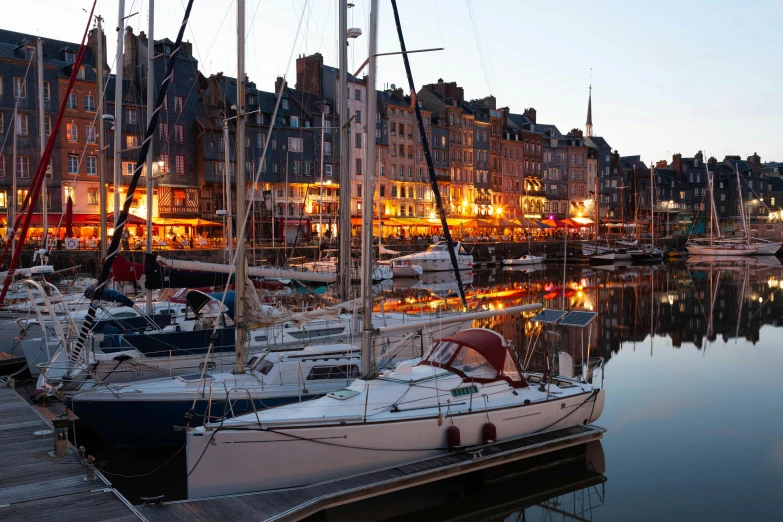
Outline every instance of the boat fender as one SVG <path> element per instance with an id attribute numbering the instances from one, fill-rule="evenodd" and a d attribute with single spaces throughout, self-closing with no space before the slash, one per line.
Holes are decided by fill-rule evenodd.
<path id="1" fill-rule="evenodd" d="M 497 429 L 494 423 L 488 422 L 483 425 L 482 430 L 482 438 L 483 444 L 486 444 L 494 442 L 497 440 Z"/>
<path id="2" fill-rule="evenodd" d="M 447 441 L 447 446 L 449 450 L 453 450 L 461 445 L 460 431 L 458 427 L 452 425 L 448 427 L 446 431 Z"/>

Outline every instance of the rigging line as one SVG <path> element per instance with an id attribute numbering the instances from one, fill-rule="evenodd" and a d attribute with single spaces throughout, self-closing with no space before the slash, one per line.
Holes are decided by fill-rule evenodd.
<path id="1" fill-rule="evenodd" d="M 480 57 L 481 62 L 488 88 L 490 92 L 489 94 L 492 94 L 492 88 L 487 69 L 483 48 L 479 34 L 473 10 L 471 0 L 466 0 L 475 37 Z"/>
<path id="2" fill-rule="evenodd" d="M 277 99 L 270 123 L 269 131 L 266 137 L 262 155 L 259 161 L 258 169 L 252 180 L 251 189 L 245 199 L 254 200 L 256 191 L 261 173 L 261 169 L 268 151 L 272 133 L 275 128 L 275 122 L 282 98 L 283 90 L 282 83 L 280 91 L 277 95 Z M 226 284 L 223 291 L 223 295 L 220 303 L 222 308 L 225 304 L 225 300 L 231 283 L 230 279 L 233 274 L 239 260 L 237 254 L 237 250 L 234 250 L 229 263 L 230 267 Z M 252 205 L 247 205 L 242 221 L 241 227 L 237 224 L 238 229 L 236 237 L 244 240 L 248 218 L 252 209 Z M 215 318 L 210 343 L 204 358 L 208 359 L 213 349 L 216 338 L 216 333 L 220 323 L 220 316 Z M 289 57 L 287 71 L 290 66 L 301 29 L 302 23 L 304 19 L 304 11 L 300 17 L 299 22 Z M 199 382 L 203 383 L 206 373 L 207 365 L 203 365 Z M 191 409 L 194 410 L 198 398 L 198 394 L 194 398 Z M 245 284 L 245 281 L 237 281 L 236 284 Z M 306 8 L 309 0 L 305 0 L 305 10 Z M 244 168 L 244 166 L 238 166 L 238 168 Z M 190 4 L 194 0 L 189 0 Z"/>

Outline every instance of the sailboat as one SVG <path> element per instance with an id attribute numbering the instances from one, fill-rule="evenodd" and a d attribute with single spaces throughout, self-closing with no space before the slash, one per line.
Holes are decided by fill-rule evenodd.
<path id="1" fill-rule="evenodd" d="M 479 328 L 467 329 L 436 341 L 420 361 L 405 361 L 377 376 L 369 363 L 372 336 L 412 328 L 404 325 L 371 329 L 371 324 L 364 324 L 362 346 L 362 378 L 319 399 L 228 419 L 220 424 L 208 424 L 188 431 L 186 451 L 189 499 L 305 485 L 439 455 L 458 448 L 594 421 L 603 411 L 605 391 L 576 380 L 539 378 L 540 387 L 530 387 L 512 347 L 496 332 Z M 430 176 L 449 249 L 453 247 L 435 177 L 420 108 L 414 105 Z M 368 91 L 375 91 L 375 67 L 378 1 L 371 0 Z M 410 90 L 415 90 L 395 0 L 392 5 Z M 362 246 L 363 255 L 372 251 L 371 211 L 364 210 Z M 366 311 L 371 305 L 368 266 L 363 273 L 362 300 Z M 346 0 L 340 0 L 341 49 L 346 31 Z M 513 313 L 541 309 L 540 303 L 515 307 Z M 364 191 L 365 204 L 371 196 L 372 179 L 366 180 Z M 373 165 L 375 151 L 373 141 L 369 139 L 368 162 Z M 374 114 L 374 97 L 369 95 L 368 114 Z M 455 256 L 451 255 L 454 271 L 459 274 Z"/>
<path id="2" fill-rule="evenodd" d="M 759 253 L 759 246 L 751 243 L 749 229 L 742 206 L 742 197 L 741 182 L 738 167 L 736 171 L 737 178 L 738 204 L 744 235 L 744 240 L 730 239 L 721 238 L 721 232 L 714 200 L 714 186 L 712 174 L 705 163 L 705 169 L 707 170 L 708 190 L 710 198 L 710 237 L 706 239 L 689 239 L 685 247 L 691 254 L 705 256 L 747 256 Z M 780 243 L 775 250 L 776 252 L 780 247 Z M 713 235 L 717 232 L 717 238 Z"/>
<path id="3" fill-rule="evenodd" d="M 660 261 L 663 256 L 663 251 L 655 246 L 655 231 L 654 208 L 655 196 L 654 181 L 654 166 L 651 164 L 650 173 L 650 225 L 651 243 L 629 251 L 632 260 L 636 261 L 649 262 Z"/>

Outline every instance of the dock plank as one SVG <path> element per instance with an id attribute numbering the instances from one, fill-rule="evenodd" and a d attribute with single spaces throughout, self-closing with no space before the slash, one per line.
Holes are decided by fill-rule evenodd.
<path id="1" fill-rule="evenodd" d="M 112 488 L 110 482 L 97 471 L 95 481 L 86 481 L 86 467 L 80 463 L 72 446 L 63 458 L 54 458 L 48 455 L 54 444 L 54 434 L 34 435 L 37 431 L 52 430 L 49 418 L 43 416 L 11 389 L 0 386 L 0 416 L 3 420 L 0 431 L 0 518 L 3 522 L 28 520 L 99 522 L 128 522 L 142 519 L 136 510 Z"/>

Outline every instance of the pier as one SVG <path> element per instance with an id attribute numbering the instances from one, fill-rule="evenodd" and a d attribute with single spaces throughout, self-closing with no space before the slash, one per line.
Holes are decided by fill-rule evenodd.
<path id="1" fill-rule="evenodd" d="M 577 425 L 567 428 L 529 435 L 476 447 L 467 448 L 444 455 L 423 459 L 409 463 L 302 487 L 266 492 L 231 495 L 198 500 L 179 501 L 138 507 L 142 517 L 150 522 L 204 520 L 260 520 L 281 522 L 297 521 L 327 509 L 418 486 L 463 475 L 479 473 L 488 469 L 579 446 L 601 439 L 605 429 L 594 426 Z M 538 464 L 536 470 L 543 469 Z"/>
<path id="2" fill-rule="evenodd" d="M 58 432 L 49 416 L 26 402 L 11 388 L 0 386 L 0 462 L 0 519 L 5 522 L 37 520 L 77 520 L 125 522 L 137 521 L 141 518 L 136 510 L 111 484 L 98 470 L 90 469 L 86 461 L 79 456 L 76 449 L 65 439 L 61 439 L 58 450 L 64 456 L 55 456 L 55 438 Z"/>

